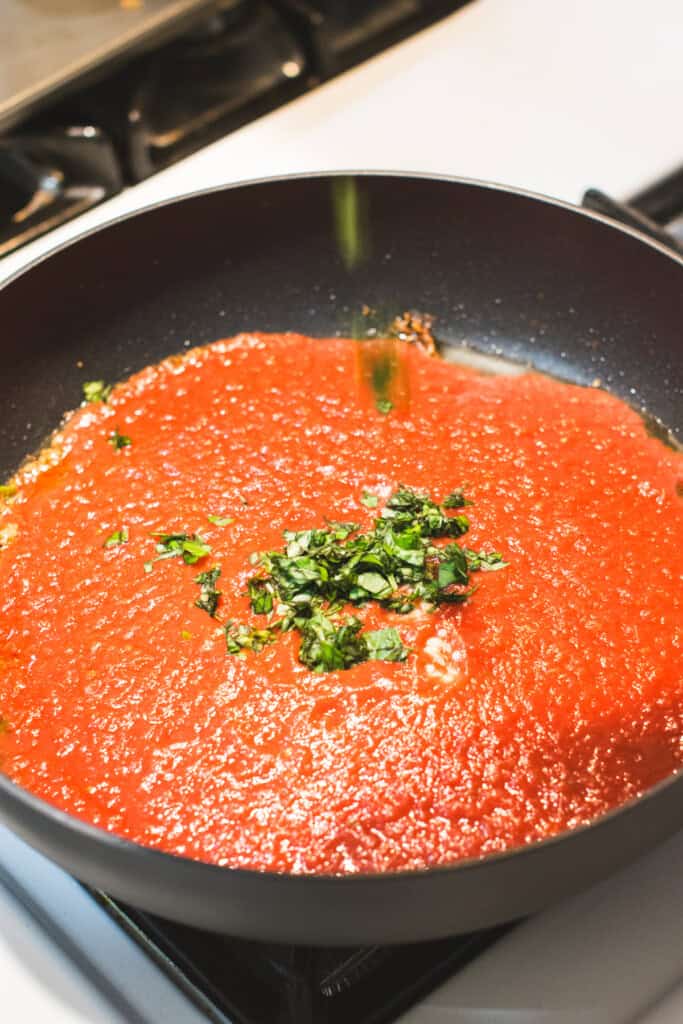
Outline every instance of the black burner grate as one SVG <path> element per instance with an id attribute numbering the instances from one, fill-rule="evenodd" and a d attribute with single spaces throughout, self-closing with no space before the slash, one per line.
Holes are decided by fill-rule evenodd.
<path id="1" fill-rule="evenodd" d="M 511 926 L 505 926 L 442 940 L 393 947 L 317 948 L 266 944 L 217 935 L 165 920 L 118 903 L 100 893 L 93 893 L 98 900 L 214 1024 L 330 1024 L 388 1024 L 494 942 Z"/>

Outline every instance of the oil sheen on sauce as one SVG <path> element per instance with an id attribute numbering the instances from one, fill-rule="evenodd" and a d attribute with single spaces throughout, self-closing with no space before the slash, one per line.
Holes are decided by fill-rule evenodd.
<path id="1" fill-rule="evenodd" d="M 245 334 L 152 366 L 116 387 L 107 403 L 86 405 L 73 413 L 45 456 L 18 474 L 18 495 L 0 506 L 0 697 L 2 769 L 17 783 L 75 816 L 142 844 L 215 863 L 277 871 L 342 873 L 416 868 L 486 855 L 574 828 L 643 792 L 683 763 L 683 503 L 679 494 L 683 457 L 649 436 L 639 416 L 612 396 L 533 375 L 484 377 L 405 347 L 400 354 L 410 401 L 384 416 L 358 386 L 356 341 Z M 404 663 L 368 662 L 340 672 L 315 675 L 298 662 L 296 633 L 244 658 L 229 656 L 219 624 L 197 606 L 196 568 L 176 557 L 143 567 L 155 553 L 154 530 L 197 532 L 212 546 L 211 563 L 222 565 L 220 617 L 255 623 L 244 592 L 251 552 L 281 546 L 283 530 L 323 526 L 326 518 L 352 520 L 368 530 L 377 511 L 360 502 L 365 488 L 384 500 L 401 482 L 439 499 L 461 485 L 472 502 L 469 547 L 501 550 L 510 567 L 477 576 L 478 590 L 466 604 L 400 616 L 369 607 L 360 611 L 366 628 L 395 624 L 412 652 Z M 104 539 L 125 526 L 129 541 L 105 549 Z M 115 428 L 132 442 L 118 451 L 108 440 Z"/>

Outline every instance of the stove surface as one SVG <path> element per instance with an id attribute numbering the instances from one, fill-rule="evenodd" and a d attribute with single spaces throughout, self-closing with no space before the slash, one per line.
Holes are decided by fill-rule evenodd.
<path id="1" fill-rule="evenodd" d="M 23 116 L 48 94 L 52 94 L 93 67 L 102 65 L 122 52 L 141 47 L 183 19 L 210 5 L 212 0 L 135 0 L 105 3 L 99 0 L 2 0 L 2 60 L 0 64 L 0 128 L 8 128 L 18 116 Z"/>
<path id="2" fill-rule="evenodd" d="M 240 1024 L 369 1024 L 388 1024 L 505 934 L 510 925 L 443 940 L 393 947 L 319 948 L 277 945 L 230 938 L 165 920 L 116 902 L 100 892 L 91 895 L 212 1022 Z"/>

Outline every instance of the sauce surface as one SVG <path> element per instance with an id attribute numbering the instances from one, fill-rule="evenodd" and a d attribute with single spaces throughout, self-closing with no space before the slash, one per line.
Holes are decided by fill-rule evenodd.
<path id="1" fill-rule="evenodd" d="M 142 844 L 220 864 L 278 871 L 343 873 L 417 868 L 500 851 L 579 826 L 647 789 L 683 764 L 683 503 L 679 494 L 683 457 L 649 436 L 638 414 L 602 391 L 569 386 L 540 376 L 483 377 L 401 346 L 401 361 L 410 396 L 405 408 L 382 415 L 358 386 L 358 342 L 245 334 L 152 366 L 116 387 L 107 403 L 86 405 L 72 414 L 45 454 L 18 474 L 19 492 L 0 509 L 0 755 L 4 772 L 28 790 L 84 820 Z M 402 616 L 369 606 L 359 611 L 365 629 L 395 625 L 412 652 L 404 663 L 365 662 L 347 670 L 314 675 L 299 662 L 294 632 L 246 658 L 229 656 L 220 625 L 197 606 L 196 567 L 174 557 L 143 567 L 156 554 L 152 532 L 199 532 L 221 568 L 219 617 L 259 625 L 244 594 L 252 552 L 282 546 L 282 530 L 324 526 L 326 518 L 355 521 L 366 531 L 388 495 L 402 483 L 440 499 L 460 485 L 471 500 L 469 547 L 503 552 L 508 568 L 477 576 L 478 589 L 466 604 Z M 105 549 L 105 538 L 126 527 L 129 541 Z M 380 508 L 368 510 L 360 500 L 365 489 L 380 496 Z M 117 451 L 109 440 L 115 428 L 132 443 Z M 219 526 L 208 515 L 234 520 Z"/>

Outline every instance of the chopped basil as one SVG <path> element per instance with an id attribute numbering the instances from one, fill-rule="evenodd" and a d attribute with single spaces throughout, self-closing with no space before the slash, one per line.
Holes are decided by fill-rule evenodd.
<path id="1" fill-rule="evenodd" d="M 378 398 L 375 403 L 377 411 L 384 415 L 388 414 L 394 407 L 394 403 L 390 399 L 386 398 Z"/>
<path id="2" fill-rule="evenodd" d="M 362 504 L 366 507 L 370 509 L 376 508 L 378 506 L 379 500 L 378 496 L 364 489 L 360 500 Z"/>
<path id="3" fill-rule="evenodd" d="M 228 653 L 235 655 L 245 655 L 247 651 L 259 652 L 268 644 L 272 643 L 278 636 L 278 625 L 261 629 L 252 629 L 246 626 L 229 621 L 224 626 Z"/>
<path id="4" fill-rule="evenodd" d="M 338 624 L 318 610 L 301 627 L 302 639 L 298 659 L 315 673 L 347 669 L 353 665 L 368 659 L 368 648 L 361 634 L 362 622 L 354 617 L 347 617 Z"/>
<path id="5" fill-rule="evenodd" d="M 181 631 L 181 639 L 185 641 L 192 639 L 192 634 L 189 630 L 184 629 L 182 630 Z"/>
<path id="6" fill-rule="evenodd" d="M 388 627 L 379 630 L 367 632 L 363 635 L 368 653 L 368 659 L 393 662 L 398 662 L 406 660 L 409 651 L 403 646 L 398 630 L 392 627 Z"/>
<path id="7" fill-rule="evenodd" d="M 273 608 L 273 595 L 274 589 L 268 581 L 256 578 L 254 578 L 248 581 L 248 593 L 252 610 L 257 614 L 269 614 Z"/>
<path id="8" fill-rule="evenodd" d="M 152 563 L 161 560 L 174 557 L 181 557 L 186 564 L 193 564 L 210 554 L 212 548 L 196 533 L 189 534 L 183 533 L 165 534 L 161 532 L 155 532 L 152 536 L 158 538 L 156 546 L 157 556 L 149 562 L 145 562 L 145 571 L 150 571 Z"/>
<path id="9" fill-rule="evenodd" d="M 391 627 L 363 634 L 361 619 L 341 615 L 348 603 L 360 607 L 371 601 L 402 615 L 421 604 L 431 610 L 442 604 L 465 602 L 475 590 L 470 584 L 470 572 L 503 568 L 506 564 L 499 552 L 478 553 L 454 543 L 437 546 L 433 540 L 460 537 L 469 529 L 469 519 L 463 514 L 449 515 L 447 508 L 460 508 L 469 503 L 460 489 L 452 492 L 440 506 L 427 495 L 402 486 L 388 499 L 370 531 L 359 535 L 357 524 L 329 521 L 326 528 L 284 532 L 284 550 L 258 553 L 249 560 L 260 569 L 247 583 L 252 612 L 268 616 L 275 611 L 281 618 L 262 631 L 230 623 L 225 633 L 230 654 L 258 649 L 274 640 L 277 632 L 295 629 L 301 634 L 300 661 L 315 672 L 339 670 L 366 660 L 402 661 L 408 656 L 397 630 Z"/>
<path id="10" fill-rule="evenodd" d="M 506 567 L 510 564 L 504 560 L 502 554 L 494 551 L 489 553 L 481 552 L 478 553 L 470 549 L 464 548 L 469 571 L 472 572 L 480 570 L 485 571 L 496 571 Z"/>
<path id="11" fill-rule="evenodd" d="M 116 427 L 113 435 L 108 438 L 108 441 L 112 446 L 117 451 L 132 444 L 131 438 L 129 436 L 119 433 L 118 427 Z"/>
<path id="12" fill-rule="evenodd" d="M 95 403 L 106 403 L 112 391 L 112 385 L 106 385 L 104 380 L 96 380 L 94 381 L 84 382 L 82 386 L 83 395 L 86 402 Z"/>
<path id="13" fill-rule="evenodd" d="M 17 492 L 17 486 L 13 484 L 2 484 L 0 487 L 0 499 L 7 499 L 13 497 Z"/>
<path id="14" fill-rule="evenodd" d="M 110 548 L 127 542 L 129 538 L 128 528 L 125 526 L 114 532 L 107 537 L 103 544 L 103 548 Z"/>
<path id="15" fill-rule="evenodd" d="M 199 584 L 201 588 L 199 597 L 195 602 L 195 606 L 207 612 L 211 617 L 215 617 L 217 607 L 221 592 L 216 589 L 216 583 L 221 574 L 221 567 L 215 566 L 199 574 L 194 578 L 194 582 Z"/>
<path id="16" fill-rule="evenodd" d="M 208 514 L 207 518 L 209 522 L 218 526 L 225 526 L 230 524 L 234 522 L 234 518 L 229 516 L 225 516 L 213 514 Z"/>
<path id="17" fill-rule="evenodd" d="M 460 508 L 473 505 L 473 502 L 464 497 L 463 488 L 457 488 L 447 496 L 442 503 L 442 507 L 448 509 Z"/>

